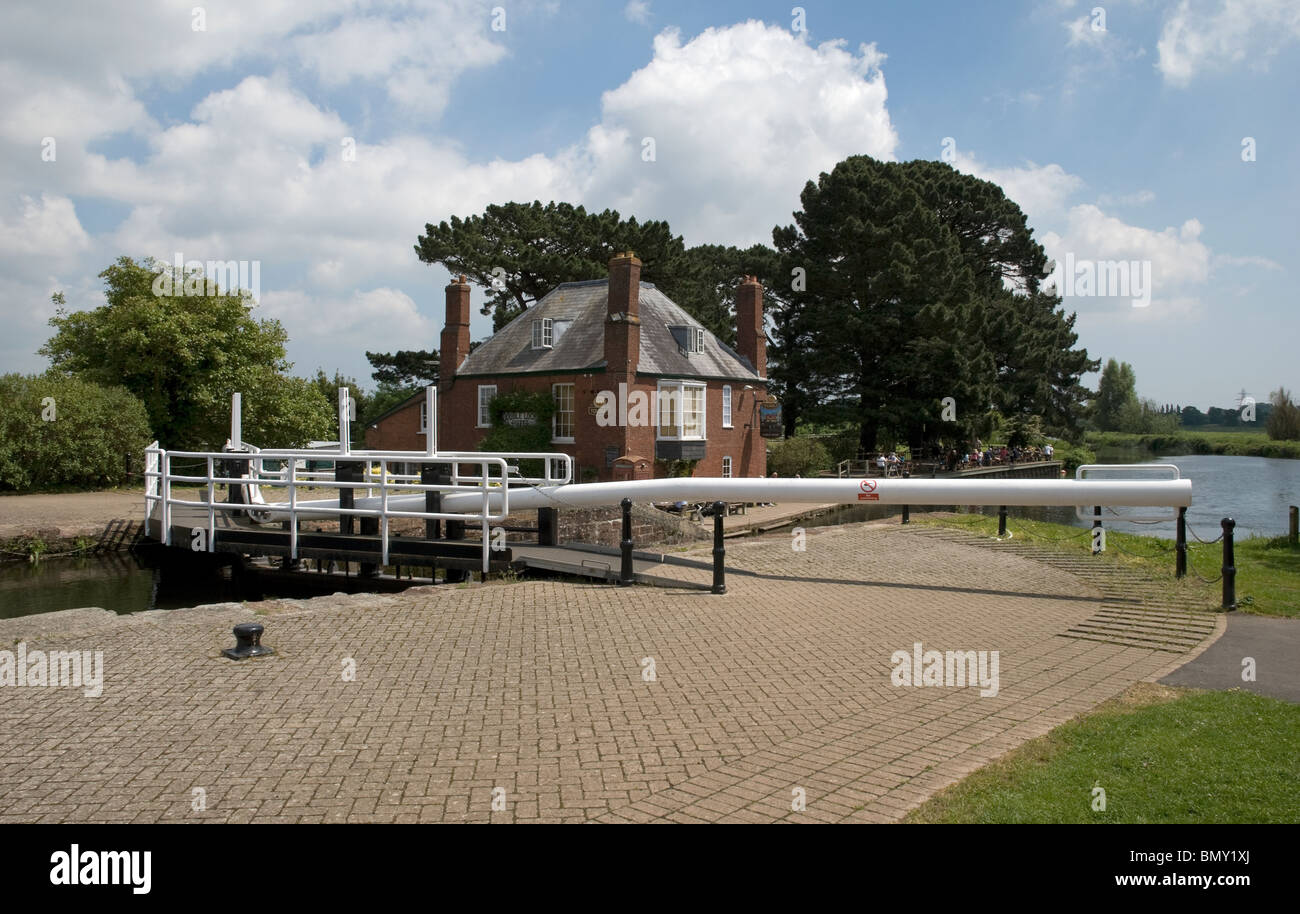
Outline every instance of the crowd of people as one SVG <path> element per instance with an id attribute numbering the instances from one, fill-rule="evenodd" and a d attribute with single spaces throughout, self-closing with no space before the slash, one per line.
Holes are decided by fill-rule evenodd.
<path id="1" fill-rule="evenodd" d="M 948 471 L 952 472 L 956 470 L 1003 465 L 1014 465 L 1019 462 L 1028 462 L 1049 461 L 1053 459 L 1054 447 L 1050 444 L 1028 447 L 986 446 L 977 438 L 967 451 L 959 454 L 955 448 L 949 450 L 946 461 Z"/>

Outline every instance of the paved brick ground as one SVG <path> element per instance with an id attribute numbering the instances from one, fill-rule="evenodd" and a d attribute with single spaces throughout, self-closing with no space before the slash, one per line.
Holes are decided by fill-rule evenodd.
<path id="1" fill-rule="evenodd" d="M 204 608 L 113 619 L 93 611 L 0 621 L 3 647 L 104 650 L 104 695 L 92 700 L 73 688 L 0 687 L 0 821 L 893 821 L 946 784 L 1141 680 L 1161 676 L 1187 658 L 1142 648 L 1065 638 L 1061 634 L 1097 611 L 1101 595 L 1092 583 L 1025 557 L 928 538 L 903 527 L 869 525 L 809 531 L 806 552 L 794 552 L 789 535 L 727 544 L 731 574 L 728 595 L 544 581 L 415 589 L 398 596 Z M 893 688 L 890 655 L 919 641 L 929 650 L 999 650 L 1000 692 L 983 698 L 976 688 Z M 220 658 L 232 625 L 257 611 L 277 657 L 237 664 Z M 708 571 L 671 567 L 668 573 L 706 581 Z M 194 810 L 195 788 L 205 791 L 206 809 Z M 356 661 L 355 681 L 342 676 L 348 658 Z M 807 808 L 794 810 L 797 789 Z"/>

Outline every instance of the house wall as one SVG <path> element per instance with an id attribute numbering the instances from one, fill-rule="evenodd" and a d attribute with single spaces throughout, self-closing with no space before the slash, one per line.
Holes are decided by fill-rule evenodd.
<path id="1" fill-rule="evenodd" d="M 614 447 L 616 456 L 631 455 L 654 460 L 657 429 L 652 425 L 641 427 L 600 426 L 592 409 L 598 394 L 610 388 L 610 377 L 602 372 L 589 374 L 479 377 L 458 378 L 440 393 L 439 447 L 445 450 L 474 450 L 488 430 L 476 427 L 479 385 L 496 384 L 498 392 L 550 392 L 554 383 L 575 384 L 575 443 L 554 443 L 552 449 L 570 454 L 575 460 L 575 481 L 584 481 L 583 468 L 595 468 L 598 480 L 613 480 L 613 469 L 607 466 L 606 449 Z M 744 392 L 744 382 L 732 382 L 733 428 L 722 427 L 722 381 L 709 381 L 706 389 L 706 456 L 695 465 L 695 476 L 721 476 L 723 456 L 731 456 L 733 477 L 761 477 L 766 475 L 766 445 L 756 428 L 745 428 L 755 420 L 754 397 L 766 395 L 762 387 Z M 628 389 L 628 394 L 638 390 L 648 395 L 658 389 L 658 378 L 639 379 Z M 418 447 L 423 447 L 423 436 L 418 436 Z"/>
<path id="2" fill-rule="evenodd" d="M 375 427 L 365 429 L 365 448 L 373 450 L 413 450 L 424 451 L 426 447 L 426 436 L 420 432 L 420 413 L 423 399 L 419 398 L 399 409 L 387 417 Z M 450 448 L 440 442 L 441 447 Z"/>

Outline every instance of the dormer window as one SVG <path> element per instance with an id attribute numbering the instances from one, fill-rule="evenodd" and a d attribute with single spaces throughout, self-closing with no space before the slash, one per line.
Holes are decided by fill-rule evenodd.
<path id="1" fill-rule="evenodd" d="M 705 331 L 701 328 L 677 325 L 669 327 L 670 332 L 677 343 L 680 351 L 684 354 L 691 354 L 704 352 Z"/>
<path id="2" fill-rule="evenodd" d="M 554 330 L 552 318 L 544 318 L 532 320 L 532 349 L 552 349 L 554 342 Z"/>

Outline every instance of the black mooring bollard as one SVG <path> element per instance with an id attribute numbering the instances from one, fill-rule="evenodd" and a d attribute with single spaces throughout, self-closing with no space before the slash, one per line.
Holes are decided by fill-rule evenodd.
<path id="1" fill-rule="evenodd" d="M 1177 514 L 1176 535 L 1176 578 L 1180 579 L 1186 576 L 1187 555 L 1186 532 L 1186 507 L 1180 507 Z"/>
<path id="2" fill-rule="evenodd" d="M 998 537 L 1002 537 L 1006 536 L 1007 530 L 1007 506 L 1003 505 L 999 506 L 998 517 Z"/>
<path id="3" fill-rule="evenodd" d="M 726 503 L 716 500 L 713 504 L 714 516 L 714 538 L 713 555 L 714 559 L 712 592 L 716 594 L 726 594 L 725 576 L 724 519 L 726 511 Z"/>
<path id="4" fill-rule="evenodd" d="M 274 650 L 259 643 L 265 628 L 261 623 L 253 623 L 244 623 L 234 626 L 233 631 L 236 638 L 236 646 L 222 651 L 223 655 L 232 660 L 240 660 L 248 658 L 274 654 Z"/>
<path id="5" fill-rule="evenodd" d="M 1223 590 L 1222 607 L 1226 610 L 1232 610 L 1236 608 L 1235 584 L 1235 560 L 1233 536 L 1236 521 L 1231 518 L 1224 518 L 1220 521 L 1223 532 L 1223 559 L 1222 572 Z"/>
<path id="6" fill-rule="evenodd" d="M 622 518 L 621 561 L 620 574 L 617 582 L 619 586 L 628 586 L 634 583 L 633 548 L 631 513 L 632 501 L 629 497 L 621 500 Z"/>

